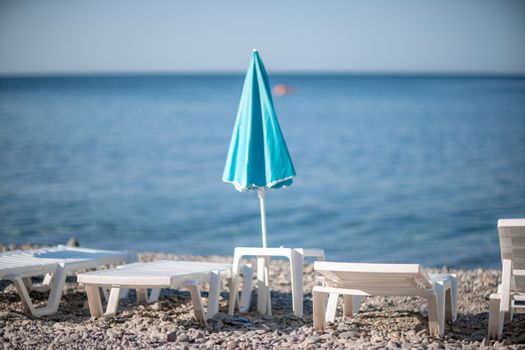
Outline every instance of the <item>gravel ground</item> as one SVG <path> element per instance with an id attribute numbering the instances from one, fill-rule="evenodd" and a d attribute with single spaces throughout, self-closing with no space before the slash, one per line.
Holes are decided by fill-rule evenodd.
<path id="1" fill-rule="evenodd" d="M 311 289 L 314 284 L 314 273 L 312 264 L 305 265 L 305 317 L 301 320 L 291 314 L 291 288 L 288 278 L 289 270 L 284 261 L 273 261 L 271 268 L 273 316 L 262 316 L 254 312 L 231 317 L 227 315 L 227 294 L 222 295 L 219 314 L 204 328 L 194 320 L 189 293 L 183 290 L 163 290 L 159 302 L 145 306 L 136 306 L 135 292 L 131 291 L 128 299 L 121 302 L 117 316 L 109 319 L 90 319 L 84 289 L 76 284 L 74 275 L 68 278 L 58 313 L 37 319 L 23 313 L 21 302 L 10 282 L 0 282 L 0 348 L 11 349 L 41 348 L 46 349 L 129 349 L 156 348 L 183 349 L 286 349 L 290 348 L 365 349 L 393 348 L 397 349 L 494 348 L 525 349 L 525 312 L 517 313 L 512 324 L 505 327 L 504 340 L 497 342 L 487 340 L 489 294 L 496 290 L 500 272 L 495 270 L 430 270 L 430 272 L 456 272 L 460 281 L 458 320 L 453 324 L 448 324 L 444 338 L 429 337 L 427 329 L 426 309 L 421 299 L 413 297 L 372 297 L 364 300 L 359 314 L 355 318 L 345 320 L 340 316 L 321 333 L 312 331 L 312 314 Z M 141 262 L 159 259 L 201 260 L 222 262 L 231 261 L 231 257 L 211 256 L 207 257 L 185 256 L 156 253 L 144 253 L 140 255 Z M 42 303 L 46 301 L 47 294 L 31 292 L 33 299 Z M 30 246 L 0 246 L 0 251 L 12 249 L 26 249 Z M 252 311 L 256 301 L 255 294 L 252 303 Z"/>

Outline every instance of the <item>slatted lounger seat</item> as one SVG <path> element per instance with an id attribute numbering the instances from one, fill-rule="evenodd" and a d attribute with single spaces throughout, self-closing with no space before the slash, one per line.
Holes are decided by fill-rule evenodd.
<path id="1" fill-rule="evenodd" d="M 521 308 L 525 308 L 525 219 L 502 219 L 498 221 L 498 227 L 502 264 L 502 281 L 498 288 L 497 293 L 490 295 L 489 324 L 489 337 L 494 338 L 501 338 L 503 333 L 503 328 L 505 319 L 512 321 L 514 309 Z"/>
<path id="2" fill-rule="evenodd" d="M 37 317 L 54 313 L 58 310 L 60 299 L 67 274 L 80 270 L 96 268 L 101 266 L 136 261 L 136 255 L 124 252 L 73 247 L 59 245 L 54 247 L 29 250 L 19 250 L 0 253 L 0 279 L 13 281 L 26 311 Z M 35 308 L 29 296 L 28 290 L 46 291 L 50 290 L 47 305 L 41 308 Z M 31 277 L 45 275 L 43 283 L 35 287 L 31 282 Z"/>
<path id="3" fill-rule="evenodd" d="M 86 288 L 91 315 L 95 317 L 104 316 L 108 317 L 114 315 L 117 311 L 120 292 L 121 288 L 136 289 L 139 303 L 153 302 L 158 300 L 161 288 L 173 288 L 183 287 L 188 289 L 191 295 L 196 319 L 203 323 L 218 312 L 221 279 L 230 279 L 232 275 L 232 264 L 186 261 L 161 260 L 152 262 L 131 264 L 120 266 L 114 269 L 97 271 L 78 275 L 78 282 L 84 284 Z M 240 310 L 245 312 L 249 308 L 252 284 L 252 267 L 244 264 L 241 268 L 244 283 L 240 299 Z M 199 287 L 200 282 L 209 282 L 210 286 L 207 314 L 205 318 Z M 111 288 L 108 304 L 105 312 L 103 312 L 99 287 Z M 152 290 L 148 297 L 148 289 Z"/>
<path id="4" fill-rule="evenodd" d="M 445 319 L 455 321 L 457 314 L 457 280 L 454 274 L 427 275 L 419 264 L 379 264 L 326 262 L 316 261 L 313 269 L 323 275 L 320 279 L 322 285 L 313 287 L 313 308 L 314 328 L 318 330 L 324 330 L 326 319 L 334 321 L 338 295 L 344 295 L 344 316 L 350 317 L 359 309 L 360 296 L 420 296 L 426 299 L 428 303 L 429 319 L 429 334 L 435 336 L 444 334 Z M 326 303 L 329 295 L 328 310 Z"/>

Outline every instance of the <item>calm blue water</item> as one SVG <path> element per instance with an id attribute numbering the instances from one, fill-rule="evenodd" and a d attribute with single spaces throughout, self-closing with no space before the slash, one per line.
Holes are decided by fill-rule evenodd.
<path id="1" fill-rule="evenodd" d="M 272 82 L 292 85 L 297 93 L 275 99 L 276 108 L 298 175 L 292 187 L 267 194 L 269 242 L 274 245 L 326 248 L 329 260 L 419 262 L 430 266 L 499 267 L 499 250 L 496 226 L 497 218 L 525 217 L 525 79 L 320 76 L 272 76 Z M 260 246 L 259 208 L 256 193 L 242 194 L 220 181 L 242 86 L 243 76 L 159 76 L 155 77 L 124 77 L 0 79 L 0 242 L 62 243 L 74 235 L 83 245 L 104 248 L 123 248 L 138 251 L 153 250 L 180 253 L 232 255 L 234 246 Z"/>

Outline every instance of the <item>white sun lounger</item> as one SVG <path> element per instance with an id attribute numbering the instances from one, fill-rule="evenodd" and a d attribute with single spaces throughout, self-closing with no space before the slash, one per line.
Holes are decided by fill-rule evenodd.
<path id="1" fill-rule="evenodd" d="M 37 317 L 54 313 L 58 310 L 60 299 L 67 274 L 75 271 L 95 268 L 106 265 L 136 261 L 136 255 L 124 252 L 71 247 L 59 245 L 54 247 L 30 250 L 19 250 L 0 253 L 0 279 L 13 281 L 26 311 Z M 35 308 L 27 290 L 50 291 L 46 307 Z M 31 277 L 45 275 L 43 283 L 35 287 L 31 282 Z"/>
<path id="2" fill-rule="evenodd" d="M 324 329 L 326 320 L 334 321 L 338 295 L 344 295 L 344 317 L 350 317 L 359 310 L 360 296 L 420 296 L 426 299 L 428 303 L 429 321 L 429 331 L 431 336 L 444 335 L 445 319 L 456 320 L 457 314 L 457 280 L 455 274 L 427 275 L 419 264 L 381 264 L 328 262 L 316 261 L 313 269 L 323 275 L 320 279 L 322 285 L 313 287 L 313 310 L 314 328 L 319 331 Z M 328 308 L 326 299 L 329 295 Z"/>
<path id="3" fill-rule="evenodd" d="M 512 321 L 513 315 L 513 310 L 517 308 L 525 308 L 525 305 L 516 303 L 525 303 L 525 219 L 502 219 L 498 221 L 498 227 L 502 264 L 502 281 L 498 288 L 498 292 L 490 295 L 489 322 L 489 328 L 488 332 L 490 338 L 501 338 L 505 319 Z"/>
<path id="4" fill-rule="evenodd" d="M 154 302 L 158 299 L 161 288 L 170 288 L 185 287 L 190 291 L 196 319 L 202 323 L 206 323 L 206 319 L 211 318 L 218 312 L 221 279 L 230 279 L 232 275 L 232 264 L 188 261 L 161 260 L 152 262 L 124 265 L 113 269 L 97 271 L 78 275 L 78 282 L 85 285 L 91 315 L 97 317 L 114 315 L 117 311 L 120 292 L 121 288 L 136 289 L 138 303 Z M 252 283 L 252 268 L 248 265 L 244 265 L 240 268 L 244 278 L 244 283 L 240 299 L 239 309 L 244 312 L 248 310 L 250 303 Z M 210 286 L 207 313 L 205 318 L 199 286 L 200 282 L 209 282 Z M 111 288 L 108 304 L 105 312 L 103 312 L 99 287 Z M 147 290 L 151 289 L 149 296 Z"/>

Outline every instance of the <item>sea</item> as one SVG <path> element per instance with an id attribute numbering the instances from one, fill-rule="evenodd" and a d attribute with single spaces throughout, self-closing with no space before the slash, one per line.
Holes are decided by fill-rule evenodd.
<path id="1" fill-rule="evenodd" d="M 270 77 L 272 86 L 285 83 L 290 94 L 274 97 L 275 109 L 297 173 L 292 187 L 267 192 L 266 200 L 269 246 L 324 248 L 328 261 L 418 263 L 432 267 L 501 268 L 497 219 L 525 217 L 525 78 L 515 77 L 408 76 L 329 74 L 275 74 Z M 236 246 L 261 246 L 259 201 L 255 192 L 241 193 L 221 180 L 244 78 L 242 74 L 178 74 L 170 75 L 30 77 L 0 78 L 0 243 L 62 244 L 74 236 L 82 246 L 135 251 L 159 251 L 179 254 L 232 255 Z"/>

